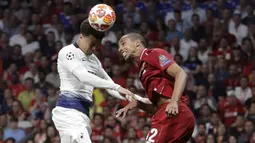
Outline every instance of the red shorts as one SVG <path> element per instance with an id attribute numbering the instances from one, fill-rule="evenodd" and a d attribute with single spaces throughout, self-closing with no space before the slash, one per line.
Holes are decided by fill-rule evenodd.
<path id="1" fill-rule="evenodd" d="M 158 110 L 152 118 L 151 121 L 151 129 L 146 138 L 146 143 L 186 143 L 191 137 L 194 129 L 195 121 L 194 115 L 186 104 L 187 103 L 179 102 L 179 113 L 174 117 L 167 117 L 165 111 L 166 107 L 168 103 L 164 103 Z"/>

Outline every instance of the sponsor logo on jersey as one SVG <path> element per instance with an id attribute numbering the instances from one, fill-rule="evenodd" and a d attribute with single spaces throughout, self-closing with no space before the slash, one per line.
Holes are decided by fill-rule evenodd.
<path id="1" fill-rule="evenodd" d="M 74 54 L 71 52 L 70 52 L 66 54 L 66 58 L 67 60 L 71 60 L 74 59 Z"/>
<path id="2" fill-rule="evenodd" d="M 167 65 L 168 64 L 172 62 L 173 61 L 169 59 L 164 55 L 160 55 L 159 58 L 160 66 L 162 66 L 162 67 Z"/>

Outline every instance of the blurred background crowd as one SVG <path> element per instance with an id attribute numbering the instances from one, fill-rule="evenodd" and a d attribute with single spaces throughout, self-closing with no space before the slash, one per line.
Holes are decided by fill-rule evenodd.
<path id="1" fill-rule="evenodd" d="M 60 139 L 51 119 L 51 111 L 54 107 L 59 93 L 59 79 L 56 62 L 58 51 L 64 46 L 75 42 L 79 36 L 79 23 L 86 18 L 91 7 L 98 3 L 106 3 L 113 7 L 117 15 L 117 20 L 113 28 L 107 32 L 96 54 L 107 72 L 115 82 L 137 94 L 145 96 L 144 90 L 139 81 L 137 65 L 125 62 L 117 52 L 117 41 L 123 34 L 131 32 L 138 32 L 146 38 L 148 48 L 162 48 L 171 53 L 175 60 L 189 75 L 186 91 L 189 101 L 189 105 L 196 117 L 196 126 L 190 143 L 255 143 L 255 60 L 254 56 L 255 48 L 255 25 L 254 0 L 121 0 L 2 0 L 0 4 L 0 121 L 0 143 L 59 143 Z M 128 103 L 117 100 L 109 95 L 103 90 L 96 88 L 93 95 L 95 104 L 90 111 L 93 131 L 91 137 L 94 143 L 143 143 L 150 128 L 150 115 L 138 109 L 131 110 L 125 118 L 115 118 L 115 112 Z"/>

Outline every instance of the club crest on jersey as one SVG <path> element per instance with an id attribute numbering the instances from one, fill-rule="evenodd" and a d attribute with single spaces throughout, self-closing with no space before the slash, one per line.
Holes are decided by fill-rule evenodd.
<path id="1" fill-rule="evenodd" d="M 74 58 L 74 54 L 71 52 L 70 52 L 66 54 L 66 59 L 68 60 L 72 60 Z"/>
<path id="2" fill-rule="evenodd" d="M 160 55 L 159 58 L 160 66 L 162 66 L 162 67 L 167 65 L 168 64 L 172 62 L 173 61 L 169 59 L 164 55 Z"/>

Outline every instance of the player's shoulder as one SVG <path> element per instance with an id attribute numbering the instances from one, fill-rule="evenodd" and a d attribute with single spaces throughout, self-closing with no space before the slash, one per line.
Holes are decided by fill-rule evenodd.
<path id="1" fill-rule="evenodd" d="M 146 53 L 149 57 L 153 57 L 161 55 L 161 54 L 166 55 L 170 54 L 170 53 L 163 49 L 159 48 L 154 48 L 152 49 L 148 49 L 146 52 Z"/>
<path id="2" fill-rule="evenodd" d="M 166 53 L 168 54 L 170 53 L 165 50 L 160 48 L 155 48 L 153 49 L 152 49 L 154 53 L 155 54 L 156 53 L 160 53 L 158 54 L 162 53 Z"/>
<path id="3" fill-rule="evenodd" d="M 72 58 L 74 57 L 77 49 L 76 48 L 73 44 L 72 44 L 65 46 L 60 50 L 58 54 L 58 58 L 61 59 L 64 57 L 65 58 L 69 57 Z"/>
<path id="4" fill-rule="evenodd" d="M 91 54 L 93 55 L 90 55 L 90 59 L 96 62 L 97 62 L 97 64 L 101 65 L 101 62 L 95 54 Z"/>
<path id="5" fill-rule="evenodd" d="M 75 52 L 76 48 L 73 44 L 69 44 L 71 45 L 64 46 L 59 52 L 61 54 L 62 53 L 71 52 Z"/>

